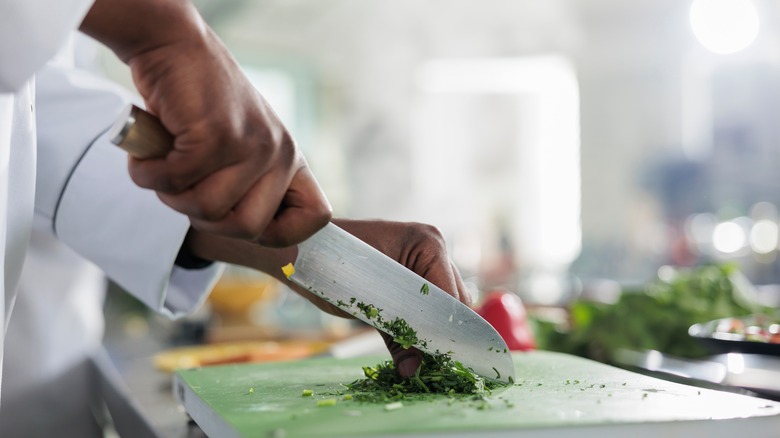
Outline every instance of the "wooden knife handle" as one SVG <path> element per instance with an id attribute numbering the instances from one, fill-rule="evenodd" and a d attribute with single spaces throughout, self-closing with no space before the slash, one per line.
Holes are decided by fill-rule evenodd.
<path id="1" fill-rule="evenodd" d="M 174 138 L 161 123 L 157 117 L 132 104 L 124 109 L 117 121 L 108 132 L 111 141 L 134 157 L 139 159 L 160 158 L 165 156 L 173 147 Z"/>

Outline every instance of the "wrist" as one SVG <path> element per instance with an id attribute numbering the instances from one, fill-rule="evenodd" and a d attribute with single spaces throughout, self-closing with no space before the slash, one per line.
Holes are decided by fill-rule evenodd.
<path id="1" fill-rule="evenodd" d="M 297 254 L 297 247 L 279 248 L 271 248 L 247 241 L 220 236 L 192 229 L 188 233 L 185 243 L 189 252 L 199 259 L 220 261 L 247 267 L 266 273 L 281 281 L 287 281 L 281 269 L 284 265 L 295 261 Z"/>

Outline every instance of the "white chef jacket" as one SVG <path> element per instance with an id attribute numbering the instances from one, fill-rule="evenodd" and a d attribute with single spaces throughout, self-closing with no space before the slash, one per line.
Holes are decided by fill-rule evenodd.
<path id="1" fill-rule="evenodd" d="M 78 25 L 91 4 L 91 0 L 0 0 L 0 253 L 3 263 L 0 299 L 0 365 L 2 361 L 2 345 L 33 221 L 33 204 L 35 209 L 35 224 L 38 229 L 53 234 L 83 257 L 91 261 L 116 282 L 155 310 L 174 316 L 186 313 L 199 304 L 218 277 L 221 267 L 218 263 L 202 270 L 184 270 L 174 266 L 174 261 L 189 226 L 187 218 L 165 207 L 152 191 L 142 190 L 133 184 L 126 171 L 126 156 L 105 139 L 105 132 L 128 97 L 117 92 L 116 88 L 83 75 L 60 69 L 51 70 L 51 77 L 40 83 L 52 87 L 50 103 L 35 110 L 33 73 L 52 57 Z M 37 188 L 35 118 L 42 126 L 38 143 Z"/>

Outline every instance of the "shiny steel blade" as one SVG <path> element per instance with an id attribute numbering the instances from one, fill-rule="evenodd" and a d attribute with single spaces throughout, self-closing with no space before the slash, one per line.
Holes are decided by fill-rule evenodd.
<path id="1" fill-rule="evenodd" d="M 400 318 L 416 331 L 419 341 L 413 346 L 428 353 L 450 353 L 451 357 L 483 377 L 506 382 L 514 381 L 514 364 L 506 343 L 492 326 L 467 306 L 397 262 L 331 223 L 298 246 L 298 254 L 290 280 L 381 331 L 388 332 L 387 322 Z M 365 312 L 365 305 L 371 305 L 378 309 L 378 316 L 371 317 L 371 312 Z"/>

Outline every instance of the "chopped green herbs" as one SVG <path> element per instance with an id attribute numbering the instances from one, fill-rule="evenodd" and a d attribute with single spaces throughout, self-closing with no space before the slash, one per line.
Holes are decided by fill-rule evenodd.
<path id="1" fill-rule="evenodd" d="M 405 320 L 398 318 L 391 321 L 386 321 L 383 317 L 381 313 L 383 309 L 361 302 L 357 302 L 353 297 L 349 302 L 354 305 L 370 320 L 375 320 L 375 326 L 381 330 L 393 336 L 393 340 L 398 343 L 405 349 L 418 345 L 424 348 L 427 346 L 427 341 L 421 340 L 417 337 L 417 333 Z"/>
<path id="2" fill-rule="evenodd" d="M 304 389 L 302 392 L 302 397 L 310 397 L 313 395 L 313 391 L 309 389 Z"/>
<path id="3" fill-rule="evenodd" d="M 381 310 L 370 304 L 366 304 L 361 302 L 356 305 L 368 319 L 376 319 L 379 315 Z"/>
<path id="4" fill-rule="evenodd" d="M 493 389 L 504 385 L 499 382 L 487 381 L 446 354 L 432 355 L 424 353 L 422 362 L 414 375 L 409 378 L 404 378 L 399 375 L 393 363 L 389 360 L 372 367 L 368 366 L 363 367 L 365 378 L 344 386 L 352 393 L 354 400 L 366 402 L 383 403 L 388 403 L 396 401 L 412 401 L 425 399 L 434 394 L 443 395 L 453 398 L 474 397 L 481 397 Z"/>
<path id="5" fill-rule="evenodd" d="M 429 287 L 428 283 L 424 283 L 421 288 L 420 291 L 420 293 L 424 295 L 428 295 L 430 290 L 429 291 Z"/>
<path id="6" fill-rule="evenodd" d="M 397 318 L 389 323 L 383 323 L 383 327 L 387 330 L 387 332 L 393 336 L 393 340 L 399 344 L 404 348 L 407 349 L 418 343 L 423 346 L 427 343 L 422 342 L 418 339 L 416 331 L 410 327 L 406 321 L 400 318 Z"/>

